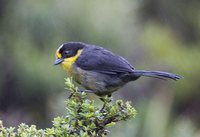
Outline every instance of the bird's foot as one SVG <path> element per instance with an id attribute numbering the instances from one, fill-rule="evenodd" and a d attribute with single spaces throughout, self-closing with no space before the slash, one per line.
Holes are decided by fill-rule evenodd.
<path id="1" fill-rule="evenodd" d="M 109 95 L 107 95 L 103 97 L 98 98 L 102 101 L 103 101 L 104 104 L 103 105 L 101 109 L 100 108 L 100 112 L 104 113 L 102 112 L 106 111 L 104 110 L 106 105 L 108 104 L 106 103 L 110 103 L 112 101 L 111 98 L 111 94 Z"/>
<path id="2" fill-rule="evenodd" d="M 71 97 L 75 94 L 71 93 L 70 94 L 67 99 L 71 99 Z"/>

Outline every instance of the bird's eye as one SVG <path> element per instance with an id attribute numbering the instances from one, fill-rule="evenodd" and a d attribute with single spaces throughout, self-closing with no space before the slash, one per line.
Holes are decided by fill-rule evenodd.
<path id="1" fill-rule="evenodd" d="M 73 56 L 71 54 L 73 53 L 69 50 L 68 52 L 68 50 L 63 52 L 63 57 L 68 57 Z"/>
<path id="2" fill-rule="evenodd" d="M 64 54 L 67 55 L 71 52 L 69 51 L 65 51 Z"/>

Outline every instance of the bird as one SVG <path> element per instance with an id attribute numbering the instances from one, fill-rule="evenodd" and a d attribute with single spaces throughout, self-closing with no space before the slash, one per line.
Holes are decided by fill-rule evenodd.
<path id="1" fill-rule="evenodd" d="M 136 80 L 142 76 L 152 77 L 156 78 L 178 80 L 183 77 L 172 73 L 160 71 L 138 70 L 133 67 L 126 59 L 102 47 L 91 44 L 87 44 L 82 42 L 66 42 L 61 45 L 56 51 L 55 55 L 56 59 L 53 65 L 61 65 L 63 68 L 72 79 L 83 87 L 85 88 L 84 92 L 93 93 L 101 97 L 106 95 L 111 96 L 113 92 L 117 91 L 119 89 L 128 83 Z"/>

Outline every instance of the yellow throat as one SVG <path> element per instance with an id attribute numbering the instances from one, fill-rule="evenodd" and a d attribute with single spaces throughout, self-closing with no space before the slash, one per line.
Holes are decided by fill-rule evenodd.
<path id="1" fill-rule="evenodd" d="M 75 56 L 64 59 L 64 60 L 61 64 L 64 70 L 66 70 L 69 74 L 71 72 L 71 68 L 74 63 L 80 55 L 82 51 L 82 49 L 78 50 L 77 54 Z"/>

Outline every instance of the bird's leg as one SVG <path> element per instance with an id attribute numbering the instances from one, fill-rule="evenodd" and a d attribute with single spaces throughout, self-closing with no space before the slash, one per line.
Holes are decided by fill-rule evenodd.
<path id="1" fill-rule="evenodd" d="M 101 109 L 100 108 L 100 112 L 103 112 L 106 105 L 106 104 L 111 102 L 111 98 L 110 100 L 111 94 L 109 94 L 109 95 L 98 98 L 102 101 L 103 101 L 104 104 L 103 105 Z"/>
<path id="2" fill-rule="evenodd" d="M 72 94 L 71 92 L 67 99 L 71 99 L 72 95 L 73 97 L 73 92 Z"/>
<path id="3" fill-rule="evenodd" d="M 83 93 L 81 92 L 90 93 L 94 93 L 94 91 L 90 90 L 82 90 L 78 89 L 78 93 L 79 92 Z M 67 98 L 70 99 L 74 94 L 75 93 L 70 93 L 69 97 Z"/>

